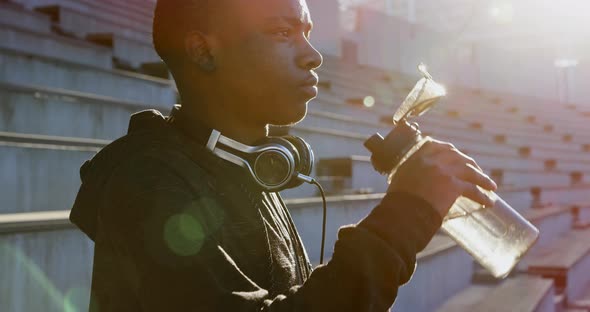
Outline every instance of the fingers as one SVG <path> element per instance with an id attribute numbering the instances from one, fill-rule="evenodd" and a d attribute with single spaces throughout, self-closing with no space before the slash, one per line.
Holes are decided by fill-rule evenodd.
<path id="1" fill-rule="evenodd" d="M 463 190 L 463 196 L 468 198 L 482 205 L 489 207 L 493 207 L 495 204 L 495 198 L 493 198 L 493 194 L 486 192 L 480 188 L 475 185 L 471 183 L 459 180 L 453 181 L 458 184 Z"/>
<path id="2" fill-rule="evenodd" d="M 480 170 L 475 168 L 470 164 L 465 164 L 459 167 L 457 176 L 462 180 L 481 187 L 487 190 L 493 191 L 497 190 L 497 184 L 488 176 Z"/>
<path id="3" fill-rule="evenodd" d="M 438 154 L 438 161 L 444 164 L 448 164 L 453 163 L 460 161 L 471 165 L 483 172 L 483 169 L 476 163 L 474 159 L 457 149 L 453 144 L 446 142 L 437 141 L 433 141 L 429 148 L 428 153 L 429 151 L 430 155 Z"/>
<path id="4" fill-rule="evenodd" d="M 490 196 L 494 195 L 484 190 L 494 191 L 498 188 L 497 184 L 487 175 L 483 171 L 475 161 L 475 160 L 457 149 L 454 145 L 446 142 L 436 141 L 431 141 L 426 152 L 432 157 L 436 159 L 436 163 L 441 167 L 446 167 L 453 183 L 461 190 L 462 195 L 486 206 L 493 206 L 496 200 Z"/>
<path id="5" fill-rule="evenodd" d="M 472 158 L 458 150 L 453 144 L 435 140 L 426 143 L 422 148 L 420 158 L 425 166 L 431 172 L 439 172 L 432 177 L 439 177 L 439 183 L 445 184 L 449 183 L 452 185 L 447 185 L 448 190 L 454 193 L 460 194 L 482 205 L 491 206 L 495 206 L 495 196 L 491 191 L 497 190 L 497 184 L 488 176 L 483 171 L 476 162 Z M 446 182 L 440 182 L 445 180 L 446 176 Z"/>
<path id="6" fill-rule="evenodd" d="M 457 149 L 453 149 L 445 152 L 441 152 L 438 160 L 445 164 L 451 164 L 456 163 L 467 164 L 477 169 L 478 170 L 483 172 L 483 169 L 476 163 L 474 159 Z"/>
<path id="7" fill-rule="evenodd" d="M 473 184 L 478 185 L 488 190 L 497 191 L 497 184 L 488 176 L 484 173 L 482 168 L 476 163 L 474 159 L 456 149 L 454 145 L 446 142 L 436 141 L 432 141 L 426 152 L 433 156 L 436 156 L 436 162 L 442 166 L 452 166 L 458 177 Z"/>
<path id="8" fill-rule="evenodd" d="M 455 146 L 453 144 L 433 139 L 431 139 L 431 140 L 425 143 L 423 147 L 424 152 L 424 156 L 428 156 L 443 152 L 447 152 L 452 150 L 456 150 Z"/>

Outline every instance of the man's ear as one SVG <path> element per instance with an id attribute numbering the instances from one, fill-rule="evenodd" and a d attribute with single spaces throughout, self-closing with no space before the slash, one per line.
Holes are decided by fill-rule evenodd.
<path id="1" fill-rule="evenodd" d="M 190 61 L 194 63 L 205 72 L 212 72 L 216 67 L 215 60 L 211 52 L 211 48 L 204 34 L 198 31 L 190 31 L 185 37 L 185 51 Z"/>

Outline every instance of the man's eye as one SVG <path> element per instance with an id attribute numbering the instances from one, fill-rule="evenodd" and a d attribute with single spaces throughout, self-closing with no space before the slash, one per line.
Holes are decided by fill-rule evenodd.
<path id="1" fill-rule="evenodd" d="M 289 37 L 290 35 L 290 31 L 288 30 L 278 30 L 280 31 L 276 31 L 275 34 L 276 35 L 283 37 Z"/>

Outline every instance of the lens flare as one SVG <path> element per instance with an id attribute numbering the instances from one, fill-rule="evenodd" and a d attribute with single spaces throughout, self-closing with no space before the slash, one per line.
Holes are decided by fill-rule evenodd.
<path id="1" fill-rule="evenodd" d="M 366 96 L 363 100 L 363 105 L 368 108 L 370 108 L 374 106 L 375 105 L 375 101 L 374 97 L 370 96 Z"/>
<path id="2" fill-rule="evenodd" d="M 204 240 L 204 231 L 199 221 L 193 216 L 189 214 L 182 213 L 180 214 L 176 214 L 169 218 L 164 227 L 164 238 L 168 248 L 174 253 L 180 256 L 189 256 L 197 254 L 201 248 Z"/>

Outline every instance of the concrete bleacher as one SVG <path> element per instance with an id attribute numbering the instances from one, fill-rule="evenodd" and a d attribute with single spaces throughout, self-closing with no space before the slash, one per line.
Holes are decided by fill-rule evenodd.
<path id="1" fill-rule="evenodd" d="M 63 210 L 71 208 L 80 183 L 79 170 L 72 164 L 80 164 L 94 155 L 105 143 L 97 140 L 81 142 L 72 139 L 67 141 L 61 138 L 43 136 L 19 135 L 0 133 L 0 169 L 3 174 L 0 177 L 0 186 L 2 190 L 2 196 L 0 196 L 0 214 L 36 211 Z"/>
<path id="2" fill-rule="evenodd" d="M 83 233 L 73 227 L 68 218 L 69 210 L 52 212 L 20 214 L 0 214 L 0 264 L 2 268 L 2 277 L 0 281 L 0 286 L 3 290 L 0 294 L 0 306 L 3 311 L 45 311 L 50 312 L 79 311 L 88 310 L 90 283 L 91 279 L 93 252 L 93 244 Z"/>
<path id="3" fill-rule="evenodd" d="M 142 42 L 150 44 L 151 40 L 151 32 L 145 29 L 128 27 L 122 23 L 125 19 L 121 18 L 113 20 L 100 16 L 89 13 L 85 13 L 75 9 L 59 6 L 47 6 L 37 8 L 38 11 L 48 15 L 59 29 L 63 32 L 81 38 L 85 38 L 88 34 L 109 32 L 114 33 Z"/>
<path id="4" fill-rule="evenodd" d="M 176 92 L 171 81 L 134 73 L 107 69 L 72 62 L 62 59 L 52 58 L 35 54 L 25 54 L 18 51 L 2 48 L 0 52 L 0 82 L 45 86 L 92 93 L 119 98 L 124 100 L 139 101 L 152 105 L 173 104 L 176 99 Z"/>
<path id="5" fill-rule="evenodd" d="M 125 63 L 134 68 L 140 68 L 142 63 L 149 63 L 161 61 L 160 57 L 157 54 L 152 45 L 116 34 L 110 33 L 98 33 L 96 34 L 90 34 L 85 38 L 89 41 L 108 47 L 112 49 L 113 57 L 119 61 Z"/>
<path id="6" fill-rule="evenodd" d="M 58 5 L 78 10 L 82 12 L 103 17 L 109 19 L 123 19 L 130 20 L 134 23 L 127 24 L 132 27 L 143 28 L 149 28 L 151 24 L 152 18 L 148 13 L 141 10 L 142 6 L 134 6 L 124 5 L 129 1 L 104 1 L 82 0 L 14 0 L 28 7 L 33 8 L 54 5 Z"/>
<path id="7" fill-rule="evenodd" d="M 532 254 L 537 249 L 545 247 L 553 243 L 555 238 L 560 236 L 572 230 L 574 223 L 574 214 L 571 207 L 558 205 L 550 205 L 545 207 L 530 209 L 522 213 L 524 217 L 532 223 L 539 229 L 540 234 L 537 242 L 531 251 Z"/>
<path id="8" fill-rule="evenodd" d="M 443 306 L 436 310 L 438 312 L 459 312 L 484 311 L 488 312 L 505 311 L 505 312 L 520 311 L 550 312 L 556 311 L 554 300 L 555 292 L 553 283 L 549 280 L 541 278 L 522 276 L 507 279 L 502 285 L 496 287 L 487 285 L 473 285 L 459 293 L 446 302 Z M 509 302 L 511 306 L 504 308 L 500 308 L 501 304 Z"/>
<path id="9" fill-rule="evenodd" d="M 17 84 L 0 83 L 0 119 L 4 121 L 0 126 L 0 131 L 6 132 L 50 135 L 54 136 L 90 138 L 114 140 L 126 133 L 130 114 L 149 108 L 160 109 L 165 115 L 170 108 L 168 105 L 150 106 L 140 103 L 87 93 L 51 88 Z"/>
<path id="10" fill-rule="evenodd" d="M 144 63 L 156 63 L 160 61 L 151 44 L 151 24 L 154 1 L 78 0 L 14 0 L 0 2 L 0 170 L 0 265 L 8 272 L 0 281 L 0 311 L 62 311 L 75 307 L 82 310 L 87 306 L 92 258 L 92 243 L 68 222 L 67 217 L 80 183 L 79 166 L 109 142 L 125 133 L 130 113 L 153 107 L 166 114 L 177 99 L 173 82 L 139 73 Z M 499 195 L 539 228 L 541 235 L 537 243 L 507 280 L 491 281 L 462 249 L 444 234 L 437 234 L 425 250 L 418 255 L 418 268 L 409 284 L 402 286 L 392 311 L 557 311 L 567 309 L 590 310 L 590 231 L 590 142 L 588 118 L 577 108 L 520 96 L 449 86 L 449 95 L 432 111 L 418 120 L 424 133 L 451 142 L 474 158 L 500 184 Z M 326 257 L 330 254 L 339 226 L 357 222 L 378 204 L 387 188 L 385 177 L 374 172 L 363 142 L 376 131 L 386 135 L 391 127 L 391 115 L 418 78 L 367 66 L 348 64 L 337 57 L 327 56 L 319 71 L 321 84 L 319 97 L 310 103 L 307 117 L 289 130 L 290 134 L 299 135 L 311 144 L 317 160 L 314 174 L 328 192 L 328 222 Z M 319 261 L 322 210 L 317 188 L 311 184 L 282 192 L 313 264 Z M 365 107 L 361 101 L 366 96 L 375 97 L 375 107 Z"/>
<path id="11" fill-rule="evenodd" d="M 552 206 L 540 209 L 533 209 L 526 211 L 524 215 L 535 224 L 540 231 L 540 237 L 537 243 L 518 265 L 511 277 L 503 281 L 483 279 L 474 275 L 474 284 L 450 298 L 438 311 L 562 311 L 570 305 L 572 295 L 567 293 L 568 289 L 577 295 L 572 298 L 580 298 L 579 293 L 584 291 L 588 287 L 587 278 L 573 278 L 567 285 L 567 277 L 577 275 L 583 276 L 581 267 L 588 267 L 586 263 L 576 261 L 585 259 L 585 255 L 590 249 L 590 244 L 582 248 L 583 243 L 574 245 L 572 235 L 573 215 L 571 209 L 561 206 Z M 499 299 L 511 305 L 504 307 L 498 304 Z M 554 269 L 561 264 L 561 271 Z M 553 258 L 547 256 L 554 253 Z"/>
<path id="12" fill-rule="evenodd" d="M 550 203 L 548 202 L 567 204 L 562 198 L 567 198 L 572 201 L 585 196 L 584 192 L 588 190 L 588 186 L 579 183 L 572 186 L 570 173 L 562 174 L 558 173 L 507 168 L 503 173 L 502 181 L 498 181 L 499 187 L 498 193 L 510 204 L 521 211 L 533 207 L 537 202 Z M 319 161 L 316 172 L 321 176 L 339 176 L 350 180 L 346 185 L 353 189 L 367 189 L 377 192 L 384 192 L 387 187 L 384 177 L 373 171 L 369 156 L 350 156 L 339 158 L 325 158 Z M 494 179 L 494 174 L 488 170 L 485 162 L 478 162 L 483 168 Z M 539 194 L 534 193 L 535 188 L 540 190 Z M 327 189 L 331 189 L 329 183 Z"/>
<path id="13" fill-rule="evenodd" d="M 38 54 L 46 57 L 67 59 L 73 62 L 109 69 L 113 66 L 112 62 L 113 54 L 110 49 L 101 47 L 84 41 L 46 33 L 31 30 L 17 26 L 13 26 L 0 23 L 0 48 L 10 49 L 25 54 Z"/>
<path id="14" fill-rule="evenodd" d="M 581 202 L 573 203 L 570 207 L 572 208 L 574 215 L 574 227 L 582 229 L 590 227 L 590 201 Z"/>
<path id="15" fill-rule="evenodd" d="M 458 148 L 474 154 L 483 153 L 496 153 L 510 156 L 556 158 L 567 158 L 573 161 L 588 162 L 588 158 L 584 155 L 575 154 L 563 156 L 569 152 L 576 152 L 582 149 L 582 145 L 578 146 L 565 142 L 555 136 L 545 135 L 544 139 L 532 140 L 530 136 L 521 136 L 512 132 L 499 134 L 497 130 L 489 132 L 485 131 L 466 131 L 467 125 L 461 126 L 452 121 L 434 118 L 421 123 L 426 124 L 423 130 L 428 134 L 433 134 L 434 138 L 453 141 Z M 391 126 L 386 124 L 364 119 L 359 119 L 354 117 L 332 112 L 315 112 L 311 111 L 306 118 L 298 125 L 311 128 L 327 128 L 350 133 L 355 132 L 359 134 L 368 136 L 376 132 L 384 134 L 388 133 Z M 337 105 L 330 105 L 325 104 L 324 108 L 338 110 Z M 311 107 L 317 103 L 324 102 L 318 99 Z M 528 133 L 536 133 L 529 129 Z"/>
<path id="16" fill-rule="evenodd" d="M 4 1 L 0 3 L 0 20 L 3 24 L 21 28 L 33 31 L 47 34 L 51 33 L 51 26 L 52 22 L 50 18 L 43 14 L 29 10 L 27 10 L 23 7 L 14 3 Z"/>
<path id="17" fill-rule="evenodd" d="M 527 263 L 529 273 L 552 279 L 555 281 L 557 291 L 564 294 L 566 301 L 574 301 L 580 298 L 590 285 L 590 275 L 586 274 L 590 271 L 590 232 L 587 230 L 573 230 L 558 237 L 554 243 L 549 246 L 541 248 L 533 254 L 529 256 Z"/>
<path id="18" fill-rule="evenodd" d="M 69 9 L 92 16 L 96 16 L 104 20 L 119 23 L 124 27 L 140 29 L 145 29 L 150 27 L 151 23 L 151 18 L 143 14 L 128 10 L 127 11 L 121 10 L 119 5 L 100 1 L 84 0 L 13 0 L 26 7 L 34 9 L 42 8 L 46 8 L 54 6 L 58 6 Z"/>

